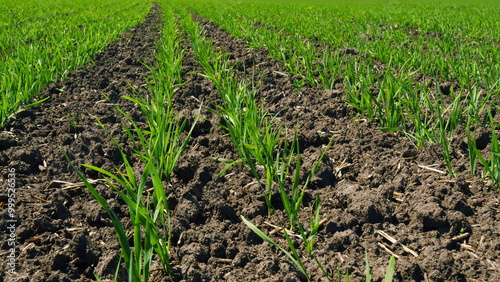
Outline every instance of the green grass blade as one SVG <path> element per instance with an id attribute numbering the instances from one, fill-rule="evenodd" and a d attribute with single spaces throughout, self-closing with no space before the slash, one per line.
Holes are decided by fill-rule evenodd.
<path id="1" fill-rule="evenodd" d="M 299 269 L 307 278 L 309 280 L 307 273 L 302 263 L 297 260 L 294 255 L 293 255 L 278 245 L 258 228 L 242 216 L 240 216 L 244 223 L 255 233 L 265 241 L 273 245 L 282 251 Z M 288 233 L 284 232 L 286 236 L 286 234 Z"/>
<path id="2" fill-rule="evenodd" d="M 391 256 L 386 272 L 386 274 L 384 278 L 384 282 L 392 282 L 394 277 L 396 260 L 394 256 Z"/>

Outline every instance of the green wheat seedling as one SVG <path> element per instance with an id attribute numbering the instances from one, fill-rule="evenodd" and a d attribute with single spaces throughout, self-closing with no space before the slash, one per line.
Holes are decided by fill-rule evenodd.
<path id="1" fill-rule="evenodd" d="M 495 123 L 491 111 L 489 111 L 488 115 L 490 120 L 491 132 L 491 146 L 489 159 L 486 159 L 477 148 L 476 143 L 476 139 L 470 140 L 471 138 L 470 134 L 468 134 L 468 138 L 471 145 L 469 149 L 474 151 L 471 157 L 471 162 L 473 162 L 473 157 L 477 158 L 484 168 L 483 178 L 488 176 L 491 178 L 492 184 L 498 186 L 500 191 L 500 147 L 498 137 L 496 131 L 500 125 Z"/>
<path id="2" fill-rule="evenodd" d="M 266 235 L 257 227 L 250 222 L 245 217 L 241 216 L 242 221 L 255 233 L 265 241 L 271 244 L 283 252 L 294 264 L 304 275 L 309 282 L 310 279 L 305 268 L 301 259 L 291 239 L 287 232 L 284 232 L 284 235 L 288 244 L 290 251 L 288 251 L 284 248 L 279 245 Z"/>
<path id="3" fill-rule="evenodd" d="M 337 80 L 341 78 L 342 72 L 342 66 L 346 64 L 344 61 L 345 59 L 341 57 L 339 52 L 330 48 L 326 48 L 322 51 L 322 55 L 321 59 L 320 64 L 314 64 L 320 78 L 321 84 L 327 89 L 333 89 Z"/>
<path id="4" fill-rule="evenodd" d="M 297 133 L 295 133 L 292 144 L 288 145 L 285 141 L 285 144 L 281 150 L 279 150 L 274 160 L 275 167 L 277 165 L 276 173 L 274 173 L 274 180 L 278 183 L 278 187 L 283 205 L 287 215 L 290 225 L 290 230 L 294 230 L 297 225 L 301 228 L 300 224 L 298 222 L 298 218 L 306 190 L 312 178 L 315 174 L 326 152 L 333 141 L 333 138 L 323 151 L 321 155 L 312 167 L 303 184 L 301 185 L 300 169 L 301 167 L 301 157 L 297 135 Z M 289 175 L 292 175 L 293 179 L 290 193 L 286 188 L 288 185 L 287 179 Z M 292 174 L 290 170 L 293 161 L 295 161 L 295 169 Z"/>
<path id="5" fill-rule="evenodd" d="M 106 200 L 77 168 L 73 167 L 94 197 L 108 214 L 111 220 L 121 247 L 121 253 L 128 273 L 129 281 L 148 281 L 153 254 L 157 254 L 165 270 L 170 273 L 170 258 L 169 260 L 170 243 L 168 205 L 159 171 L 152 160 L 147 163 L 140 179 L 136 179 L 132 166 L 114 138 L 110 136 L 114 143 L 118 147 L 124 163 L 124 172 L 115 167 L 115 173 L 90 165 L 82 165 L 103 174 L 107 183 L 122 199 L 128 206 L 133 229 L 132 233 L 133 245 L 129 244 L 128 239 L 129 233 L 125 229 L 120 220 L 110 207 Z M 147 188 L 147 181 L 151 179 L 154 190 L 153 195 L 154 201 L 150 201 L 149 196 L 145 198 L 144 193 Z M 102 124 L 98 121 L 100 126 L 107 132 Z M 120 187 L 124 188 L 124 192 L 120 191 Z"/>
<path id="6" fill-rule="evenodd" d="M 436 142 L 437 140 L 434 133 L 435 127 L 435 122 L 434 113 L 430 110 L 430 106 L 421 106 L 424 105 L 431 105 L 427 95 L 421 93 L 426 93 L 427 89 L 421 86 L 416 88 L 409 82 L 405 80 L 404 89 L 404 93 L 406 93 L 406 97 L 404 97 L 403 104 L 404 111 L 407 116 L 408 124 L 403 132 L 414 144 L 417 149 L 423 150 L 427 144 Z"/>
<path id="7" fill-rule="evenodd" d="M 488 162 L 482 156 L 481 152 L 477 149 L 476 142 L 477 135 L 471 133 L 471 129 L 482 125 L 483 123 L 481 117 L 485 111 L 491 111 L 490 104 L 490 100 L 494 94 L 493 87 L 490 92 L 485 95 L 474 85 L 471 92 L 468 95 L 468 107 L 466 111 L 467 113 L 466 130 L 467 132 L 469 159 L 472 177 L 476 174 L 477 163 L 479 160 L 485 168 L 484 176 L 491 172 L 498 170 L 499 164 L 498 162 Z M 493 149 L 498 142 L 493 142 L 496 137 L 496 134 L 494 124 L 490 119 L 490 124 L 492 128 L 492 148 Z M 492 150 L 491 153 L 494 159 L 495 152 Z M 488 165 L 491 163 L 492 166 Z"/>
<path id="8" fill-rule="evenodd" d="M 7 122 L 10 119 L 16 115 L 28 109 L 44 102 L 50 98 L 48 97 L 47 97 L 27 105 L 21 106 L 20 107 L 21 101 L 19 100 L 14 103 L 9 103 L 7 95 L 6 95 L 1 97 L 3 101 L 0 105 L 0 128 L 2 128 Z"/>
<path id="9" fill-rule="evenodd" d="M 243 216 L 241 216 L 242 221 L 255 233 L 265 241 L 276 247 L 284 253 L 294 264 L 309 282 L 311 280 L 305 267 L 301 256 L 290 236 L 289 231 L 282 226 L 282 231 L 283 229 L 285 238 L 289 252 L 283 247 L 278 244 Z M 317 196 L 313 210 L 314 212 L 310 222 L 309 230 L 305 230 L 300 223 L 298 226 L 300 232 L 299 236 L 306 248 L 308 256 L 313 258 L 325 277 L 330 281 L 332 281 L 330 278 L 328 273 L 321 263 L 313 253 L 315 237 L 321 225 L 319 217 L 320 206 L 319 201 L 319 196 Z"/>
<path id="10" fill-rule="evenodd" d="M 375 103 L 377 107 L 378 114 L 381 126 L 384 130 L 393 131 L 397 131 L 400 129 L 400 125 L 404 123 L 404 116 L 402 112 L 401 102 L 398 98 L 401 94 L 401 86 L 398 82 L 396 77 L 394 77 L 392 73 L 388 72 L 384 75 L 384 79 L 380 83 L 380 91 Z"/>
<path id="11" fill-rule="evenodd" d="M 393 280 L 394 274 L 395 272 L 396 260 L 394 256 L 391 256 L 386 270 L 386 274 L 383 281 L 386 282 L 392 282 Z M 366 245 L 365 246 L 365 280 L 366 282 L 370 282 L 372 281 L 371 274 L 371 268 L 369 262 L 368 251 Z M 347 277 L 349 276 L 346 273 Z"/>
<path id="12" fill-rule="evenodd" d="M 450 139 L 449 135 L 453 133 L 448 133 L 447 126 L 447 121 L 444 116 L 446 111 L 443 111 L 442 103 L 442 97 L 440 97 L 439 101 L 435 102 L 437 103 L 434 109 L 436 112 L 438 118 L 437 122 L 438 130 L 438 143 L 442 146 L 443 157 L 448 170 L 452 176 L 456 176 L 452 166 L 451 159 L 452 159 L 450 151 Z"/>
<path id="13" fill-rule="evenodd" d="M 469 156 L 469 163 L 471 172 L 471 176 L 475 176 L 476 172 L 477 162 L 478 158 L 478 154 L 480 154 L 476 146 L 476 136 L 471 133 L 470 124 L 468 123 L 466 128 L 467 132 L 467 141 Z"/>
<path id="14" fill-rule="evenodd" d="M 377 103 L 376 98 L 371 92 L 369 87 L 375 84 L 375 77 L 371 67 L 366 67 L 354 61 L 352 64 L 346 64 L 344 81 L 346 92 L 346 103 L 356 109 L 359 113 L 364 115 L 371 119 L 375 119 L 379 106 Z M 359 75 L 361 73 L 365 74 L 363 76 Z"/>
<path id="15" fill-rule="evenodd" d="M 306 189 L 310 181 L 316 172 L 323 158 L 331 143 L 325 148 L 322 154 L 316 162 L 302 185 L 300 176 L 301 162 L 298 139 L 296 133 L 291 144 L 286 143 L 273 155 L 270 173 L 271 171 L 270 179 L 277 183 L 278 188 L 283 206 L 286 213 L 290 232 L 297 231 L 305 247 L 308 257 L 313 258 L 325 276 L 329 278 L 326 270 L 313 253 L 315 240 L 316 235 L 320 227 L 320 200 L 319 195 L 316 197 L 313 209 L 313 215 L 310 220 L 308 231 L 299 220 L 299 215 L 302 209 L 302 204 Z M 290 237 L 286 228 L 282 227 L 290 252 L 280 246 L 267 236 L 258 228 L 242 216 L 243 222 L 253 231 L 265 241 L 271 243 L 283 252 L 298 268 L 306 277 L 309 281 L 310 279 L 298 251 Z M 290 185 L 288 180 L 290 175 L 292 178 L 291 188 L 287 189 Z M 294 171 L 290 171 L 293 161 L 295 161 Z"/>
<path id="16" fill-rule="evenodd" d="M 225 107 L 216 105 L 213 112 L 221 118 L 225 122 L 217 124 L 227 132 L 240 157 L 239 160 L 230 162 L 219 174 L 219 176 L 233 165 L 238 164 L 247 167 L 265 192 L 265 200 L 268 207 L 268 211 L 271 212 L 271 198 L 275 176 L 278 172 L 278 166 L 276 165 L 275 158 L 281 138 L 281 128 L 275 126 L 273 116 L 268 116 L 261 107 L 256 106 L 255 91 L 240 87 L 237 95 L 241 98 L 241 103 L 237 108 Z M 264 172 L 264 176 L 261 176 L 256 166 L 262 165 Z"/>

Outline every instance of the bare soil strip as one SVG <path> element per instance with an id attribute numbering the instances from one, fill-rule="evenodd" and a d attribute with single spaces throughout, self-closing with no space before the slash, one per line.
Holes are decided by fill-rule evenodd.
<path id="1" fill-rule="evenodd" d="M 338 267 L 343 272 L 348 268 L 354 281 L 364 279 L 365 245 L 376 281 L 383 276 L 390 254 L 398 255 L 396 277 L 400 280 L 458 281 L 463 280 L 500 281 L 499 263 L 500 231 L 498 190 L 483 183 L 482 179 L 470 179 L 465 168 L 456 180 L 438 171 L 446 171 L 436 150 L 417 152 L 404 136 L 377 130 L 377 125 L 357 118 L 345 104 L 341 90 L 319 90 L 305 87 L 297 91 L 292 85 L 295 78 L 285 74 L 278 63 L 269 59 L 265 50 L 253 51 L 205 19 L 198 18 L 218 47 L 230 50 L 233 61 L 240 61 L 240 72 L 258 65 L 262 80 L 259 90 L 259 99 L 264 102 L 268 111 L 279 113 L 281 121 L 292 129 L 298 122 L 305 172 L 310 168 L 332 135 L 334 142 L 311 185 L 306 204 L 311 206 L 315 195 L 321 195 L 323 226 L 318 239 L 316 255 L 334 278 Z M 126 34 L 96 58 L 96 64 L 77 71 L 66 81 L 48 88 L 40 95 L 52 97 L 50 101 L 20 115 L 0 135 L 0 163 L 4 187 L 10 167 L 16 169 L 17 246 L 19 251 L 16 259 L 18 275 L 0 274 L 0 280 L 17 281 L 93 281 L 93 272 L 110 279 L 118 260 L 119 247 L 107 216 L 86 190 L 70 184 L 80 182 L 64 159 L 61 147 L 67 150 L 75 164 L 87 163 L 110 169 L 121 161 L 117 150 L 95 121 L 97 116 L 124 147 L 128 148 L 126 137 L 122 133 L 121 118 L 100 93 L 105 93 L 139 121 L 140 113 L 122 98 L 129 84 L 146 96 L 148 92 L 142 73 L 149 73 L 138 61 L 153 62 L 154 43 L 160 24 L 156 7 L 145 22 Z M 166 187 L 172 212 L 174 276 L 170 280 L 160 271 L 154 271 L 152 281 L 245 281 L 249 279 L 273 281 L 298 281 L 304 279 L 289 260 L 273 247 L 265 243 L 241 222 L 238 216 L 243 215 L 285 247 L 281 231 L 275 228 L 283 218 L 279 209 L 274 216 L 268 218 L 262 193 L 250 175 L 241 168 L 234 167 L 222 178 L 215 180 L 215 176 L 225 166 L 211 158 L 237 158 L 229 140 L 211 121 L 201 121 L 197 126 L 191 142 L 175 172 L 174 182 Z M 205 106 L 218 101 L 218 94 L 210 82 L 195 74 L 201 71 L 186 43 L 187 51 L 183 67 L 184 87 L 176 93 L 176 103 L 181 115 L 190 116 L 198 110 L 202 100 Z M 119 216 L 126 216 L 124 206 L 109 188 L 102 184 L 97 187 L 111 202 Z M 8 233 L 2 233 L 2 270 L 7 271 Z M 323 275 L 311 260 L 305 263 L 315 281 Z M 202 109 L 201 115 L 210 120 L 215 119 L 208 110 Z M 310 208 L 306 208 L 301 221 L 308 221 Z M 6 227 L 9 217 L 3 213 L 0 222 Z M 87 171 L 97 182 L 100 175 Z M 456 156 L 467 165 L 467 156 Z M 7 197 L 2 195 L 2 203 L 7 202 Z M 274 204 L 279 208 L 279 197 Z"/>

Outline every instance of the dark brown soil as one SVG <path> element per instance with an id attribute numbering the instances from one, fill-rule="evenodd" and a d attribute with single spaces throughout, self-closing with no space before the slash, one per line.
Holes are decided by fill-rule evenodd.
<path id="1" fill-rule="evenodd" d="M 335 280 L 338 270 L 344 275 L 348 268 L 353 281 L 364 280 L 366 250 L 375 281 L 381 281 L 390 256 L 383 246 L 397 254 L 396 281 L 500 281 L 500 234 L 498 190 L 479 178 L 471 178 L 462 134 L 452 143 L 457 178 L 424 168 L 429 167 L 446 172 L 438 146 L 420 152 L 401 134 L 377 130 L 377 124 L 359 118 L 343 101 L 344 94 L 340 85 L 332 90 L 292 87 L 297 77 L 289 76 L 278 63 L 269 59 L 265 50 L 253 51 L 206 20 L 198 18 L 217 47 L 230 51 L 233 62 L 239 62 L 238 71 L 249 70 L 257 64 L 261 80 L 258 96 L 268 111 L 278 113 L 281 123 L 292 129 L 298 123 L 305 176 L 330 139 L 334 140 L 308 190 L 300 220 L 307 225 L 315 195 L 319 193 L 321 200 L 321 217 L 325 222 L 318 235 L 315 254 Z M 142 168 L 131 153 L 130 143 L 123 131 L 123 120 L 111 103 L 115 103 L 140 123 L 142 118 L 136 107 L 120 97 L 131 92 L 130 86 L 143 95 L 149 95 L 146 76 L 149 72 L 140 62 L 154 63 L 154 43 L 161 25 L 157 8 L 153 9 L 146 22 L 136 27 L 95 57 L 95 64 L 76 71 L 65 81 L 48 87 L 39 97 L 51 96 L 50 100 L 15 117 L 0 135 L 1 184 L 6 192 L 10 169 L 16 169 L 15 214 L 16 274 L 9 274 L 8 257 L 11 247 L 8 240 L 10 235 L 7 192 L 0 195 L 5 211 L 1 214 L 2 270 L 0 281 L 94 281 L 93 272 L 106 279 L 111 279 L 119 259 L 119 246 L 107 215 L 84 187 L 68 189 L 62 181 L 76 183 L 80 181 L 65 159 L 63 150 L 67 151 L 74 165 L 91 164 L 110 170 L 122 163 L 119 151 L 96 122 L 97 117 L 118 141 L 138 171 Z M 167 186 L 172 214 L 172 242 L 173 278 L 169 278 L 161 271 L 154 271 L 151 281 L 241 281 L 252 279 L 259 281 L 300 281 L 305 278 L 281 252 L 255 235 L 238 217 L 242 214 L 267 234 L 274 230 L 267 223 L 278 225 L 286 219 L 276 196 L 273 204 L 278 210 L 269 218 L 262 193 L 249 173 L 240 167 L 234 167 L 218 180 L 214 178 L 225 165 L 212 158 L 236 159 L 236 153 L 224 132 L 212 122 L 203 120 L 198 123 L 189 146 L 179 162 L 171 185 Z M 218 93 L 210 82 L 195 73 L 202 73 L 186 40 L 183 73 L 186 84 L 175 96 L 180 115 L 191 116 L 198 111 L 202 100 L 205 106 L 218 102 Z M 110 187 L 97 183 L 97 188 L 109 201 L 116 212 L 126 220 L 127 208 Z M 312 259 L 308 259 L 300 246 L 307 268 L 314 282 L 321 280 L 322 274 Z M 379 229 L 399 241 L 392 245 L 379 234 Z M 278 232 L 270 237 L 286 248 L 284 238 Z M 204 107 L 199 114 L 209 120 L 217 119 Z M 99 180 L 102 176 L 89 170 L 83 170 L 87 177 Z M 403 249 L 403 245 L 415 252 L 416 257 Z M 491 146 L 486 139 L 483 150 Z"/>

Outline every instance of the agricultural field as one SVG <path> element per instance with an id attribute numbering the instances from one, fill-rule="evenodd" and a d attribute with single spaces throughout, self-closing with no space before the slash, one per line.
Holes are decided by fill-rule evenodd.
<path id="1" fill-rule="evenodd" d="M 0 0 L 0 99 L 1 234 L 1 281 L 264 281 L 500 281 L 500 113 L 500 5 L 494 1 L 308 1 L 168 1 L 108 0 L 102 1 L 34 0 L 21 4 Z"/>

